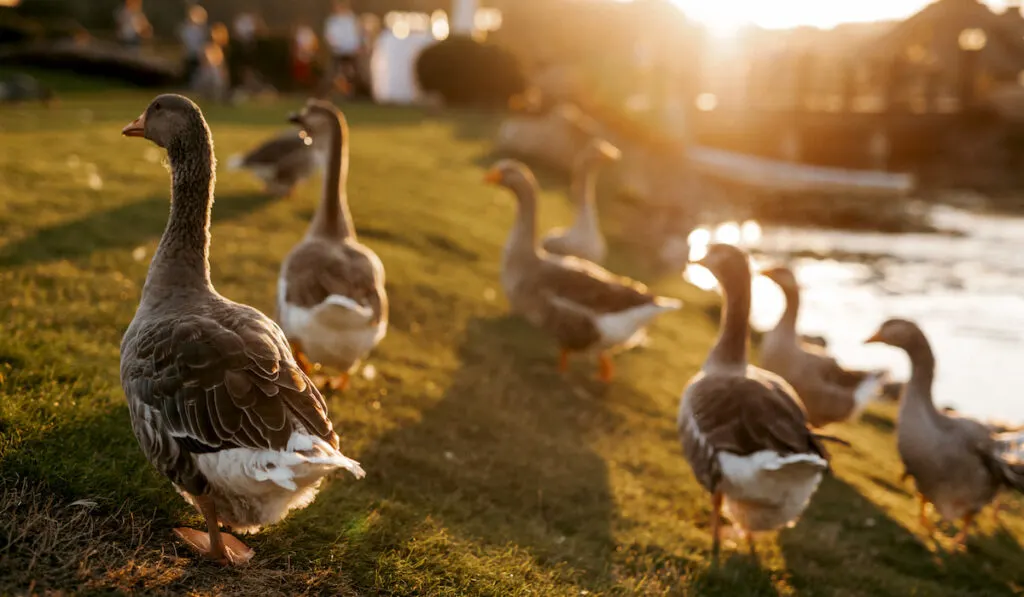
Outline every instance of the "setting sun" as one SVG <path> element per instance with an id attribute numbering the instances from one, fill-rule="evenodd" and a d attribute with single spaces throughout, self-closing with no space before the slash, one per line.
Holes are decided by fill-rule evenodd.
<path id="1" fill-rule="evenodd" d="M 721 36 L 730 35 L 748 23 L 767 28 L 778 29 L 806 25 L 824 28 L 830 28 L 845 22 L 862 22 L 906 18 L 928 4 L 928 0 L 862 0 L 858 2 L 827 0 L 812 2 L 805 0 L 779 0 L 775 2 L 765 2 L 761 0 L 671 0 L 689 16 L 706 25 L 715 33 Z M 1002 9 L 1007 5 L 1006 0 L 989 0 L 985 2 L 994 9 Z"/>

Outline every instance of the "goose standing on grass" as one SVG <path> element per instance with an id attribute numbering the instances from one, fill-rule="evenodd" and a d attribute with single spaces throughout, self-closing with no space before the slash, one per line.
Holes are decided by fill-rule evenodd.
<path id="1" fill-rule="evenodd" d="M 797 334 L 796 325 L 800 303 L 800 288 L 792 271 L 784 266 L 761 271 L 764 276 L 778 284 L 786 297 L 786 308 L 777 325 L 763 336 L 760 348 L 761 367 L 782 377 L 793 387 L 804 404 L 810 424 L 817 427 L 857 417 L 871 400 L 879 396 L 887 379 L 886 371 L 860 371 L 844 369 L 821 347 L 806 342 Z"/>
<path id="2" fill-rule="evenodd" d="M 809 429 L 805 413 L 795 392 L 782 378 L 748 363 L 749 314 L 751 301 L 751 275 L 747 255 L 732 245 L 712 244 L 699 264 L 709 269 L 719 281 L 724 297 L 719 336 L 701 370 L 688 384 L 682 396 L 678 417 L 678 426 L 685 456 L 700 484 L 711 493 L 713 550 L 716 558 L 719 550 L 720 518 L 722 510 L 747 537 L 750 550 L 754 553 L 753 532 L 775 530 L 795 522 L 805 509 L 829 466 L 829 456 L 820 441 L 826 437 L 817 435 Z"/>
<path id="3" fill-rule="evenodd" d="M 294 361 L 283 333 L 272 320 L 254 308 L 225 299 L 212 287 L 208 257 L 210 213 L 215 185 L 213 142 L 200 108 L 180 95 L 160 95 L 152 101 L 143 114 L 123 129 L 124 136 L 146 138 L 167 151 L 172 174 L 172 199 L 169 220 L 149 269 L 139 307 L 121 343 L 121 382 L 127 398 L 133 430 L 146 457 L 204 517 L 209 533 L 187 528 L 174 529 L 178 536 L 200 553 L 226 564 L 244 564 L 254 552 L 234 536 L 219 530 L 220 523 L 244 533 L 281 520 L 290 510 L 305 507 L 313 500 L 324 476 L 340 467 L 361 478 L 364 473 L 358 463 L 342 455 L 324 399 Z"/>
<path id="4" fill-rule="evenodd" d="M 276 197 L 289 197 L 297 184 L 313 175 L 320 160 L 318 148 L 313 139 L 303 131 L 289 130 L 272 138 L 245 154 L 239 154 L 231 157 L 228 162 L 228 170 L 248 170 L 265 183 L 265 192 Z"/>
<path id="5" fill-rule="evenodd" d="M 905 388 L 898 413 L 897 446 L 907 475 L 914 479 L 920 503 L 920 522 L 930 535 L 935 531 L 927 516 L 926 507 L 930 502 L 945 520 L 962 522 L 961 529 L 956 538 L 957 543 L 965 544 L 970 526 L 979 511 L 994 500 L 1002 487 L 1024 492 L 1024 463 L 1007 452 L 990 427 L 969 418 L 949 415 L 938 411 L 933 403 L 932 388 L 935 371 L 935 359 L 927 338 L 915 323 L 903 319 L 889 319 L 866 342 L 887 344 L 905 351 L 911 362 L 911 377 Z"/>
<path id="6" fill-rule="evenodd" d="M 534 176 L 526 166 L 514 160 L 501 160 L 485 174 L 485 181 L 508 188 L 515 194 L 518 204 L 517 218 L 504 250 L 501 278 L 502 285 L 513 311 L 524 317 L 527 321 L 554 336 L 561 348 L 559 370 L 566 371 L 570 352 L 597 353 L 601 380 L 607 382 L 613 378 L 613 367 L 609 354 L 615 350 L 628 348 L 642 339 L 644 327 L 658 314 L 679 309 L 682 305 L 679 300 L 651 295 L 643 285 L 615 275 L 595 264 L 578 258 L 554 256 L 538 248 L 536 234 L 536 213 L 538 186 Z"/>
<path id="7" fill-rule="evenodd" d="M 607 245 L 601 230 L 596 204 L 595 187 L 600 167 L 619 160 L 621 156 L 619 150 L 605 140 L 595 139 L 589 143 L 577 158 L 574 168 L 572 183 L 572 193 L 576 202 L 577 213 L 573 224 L 567 229 L 554 229 L 547 234 L 542 241 L 542 247 L 549 253 L 566 256 L 574 256 L 596 263 L 602 263 L 607 253 Z"/>
<path id="8" fill-rule="evenodd" d="M 278 318 L 304 371 L 310 373 L 314 365 L 321 365 L 338 373 L 328 381 L 332 389 L 344 389 L 348 385 L 349 373 L 385 336 L 388 323 L 388 302 L 385 290 L 385 274 L 383 264 L 372 250 L 358 242 L 347 199 L 349 129 L 342 113 L 329 102 L 310 100 L 300 114 L 292 116 L 292 120 L 328 147 L 322 197 L 305 236 L 293 249 L 282 264 L 278 286 Z"/>

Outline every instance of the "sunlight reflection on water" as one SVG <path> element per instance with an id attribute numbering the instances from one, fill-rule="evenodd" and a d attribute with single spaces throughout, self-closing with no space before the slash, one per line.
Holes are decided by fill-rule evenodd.
<path id="1" fill-rule="evenodd" d="M 934 214 L 937 225 L 964 231 L 965 237 L 914 234 L 900 235 L 778 228 L 762 229 L 758 226 L 728 222 L 711 229 L 701 229 L 690 234 L 691 257 L 705 250 L 709 242 L 734 241 L 770 258 L 766 261 L 791 265 L 803 289 L 799 325 L 801 333 L 825 336 L 834 355 L 845 365 L 865 368 L 888 367 L 899 380 L 910 375 L 906 356 L 888 347 L 862 344 L 884 319 L 897 316 L 916 320 L 931 340 L 938 362 L 935 397 L 938 406 L 948 405 L 973 416 L 1024 422 L 1024 400 L 1018 396 L 1024 361 L 1024 219 L 975 215 L 943 208 Z M 751 324 L 762 330 L 773 327 L 785 306 L 781 291 L 765 277 L 754 276 Z M 691 264 L 683 276 L 697 287 L 712 289 L 716 284 L 709 271 Z M 821 258 L 802 256 L 789 259 L 790 254 L 820 253 Z"/>

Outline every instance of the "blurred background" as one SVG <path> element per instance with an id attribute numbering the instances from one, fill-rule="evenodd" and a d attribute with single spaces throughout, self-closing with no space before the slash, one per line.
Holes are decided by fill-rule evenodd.
<path id="1" fill-rule="evenodd" d="M 975 415 L 1024 420 L 1024 405 L 1001 379 L 1024 359 L 1024 24 L 1019 2 L 966 0 L 757 1 L 753 0 L 226 0 L 0 0 L 0 100 L 6 105 L 39 101 L 59 108 L 59 95 L 40 73 L 63 72 L 114 79 L 141 87 L 185 89 L 206 101 L 238 105 L 283 95 L 331 97 L 337 101 L 422 106 L 425 121 L 445 110 L 484 111 L 498 119 L 495 149 L 565 174 L 586 138 L 602 135 L 622 149 L 624 158 L 599 192 L 604 228 L 651 272 L 682 272 L 692 283 L 709 289 L 714 281 L 685 263 L 693 247 L 715 240 L 744 244 L 761 261 L 790 263 L 804 287 L 802 332 L 822 335 L 841 360 L 854 366 L 890 365 L 861 347 L 862 336 L 888 315 L 918 318 L 937 347 L 939 363 L 968 359 L 975 365 L 940 378 L 937 401 Z M 772 326 L 782 309 L 782 295 L 769 281 L 757 280 L 754 326 Z"/>

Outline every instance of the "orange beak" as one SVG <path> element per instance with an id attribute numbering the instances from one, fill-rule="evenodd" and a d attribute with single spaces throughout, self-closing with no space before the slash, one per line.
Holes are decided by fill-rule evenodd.
<path id="1" fill-rule="evenodd" d="M 128 137 L 144 137 L 145 131 L 145 115 L 144 113 L 122 129 L 122 135 Z"/>
<path id="2" fill-rule="evenodd" d="M 881 336 L 881 332 L 880 330 L 869 338 L 864 341 L 865 344 L 870 343 L 876 343 L 883 342 Z"/>
<path id="3" fill-rule="evenodd" d="M 484 182 L 491 184 L 498 184 L 502 179 L 502 174 L 500 170 L 496 169 L 490 169 L 484 176 Z"/>

